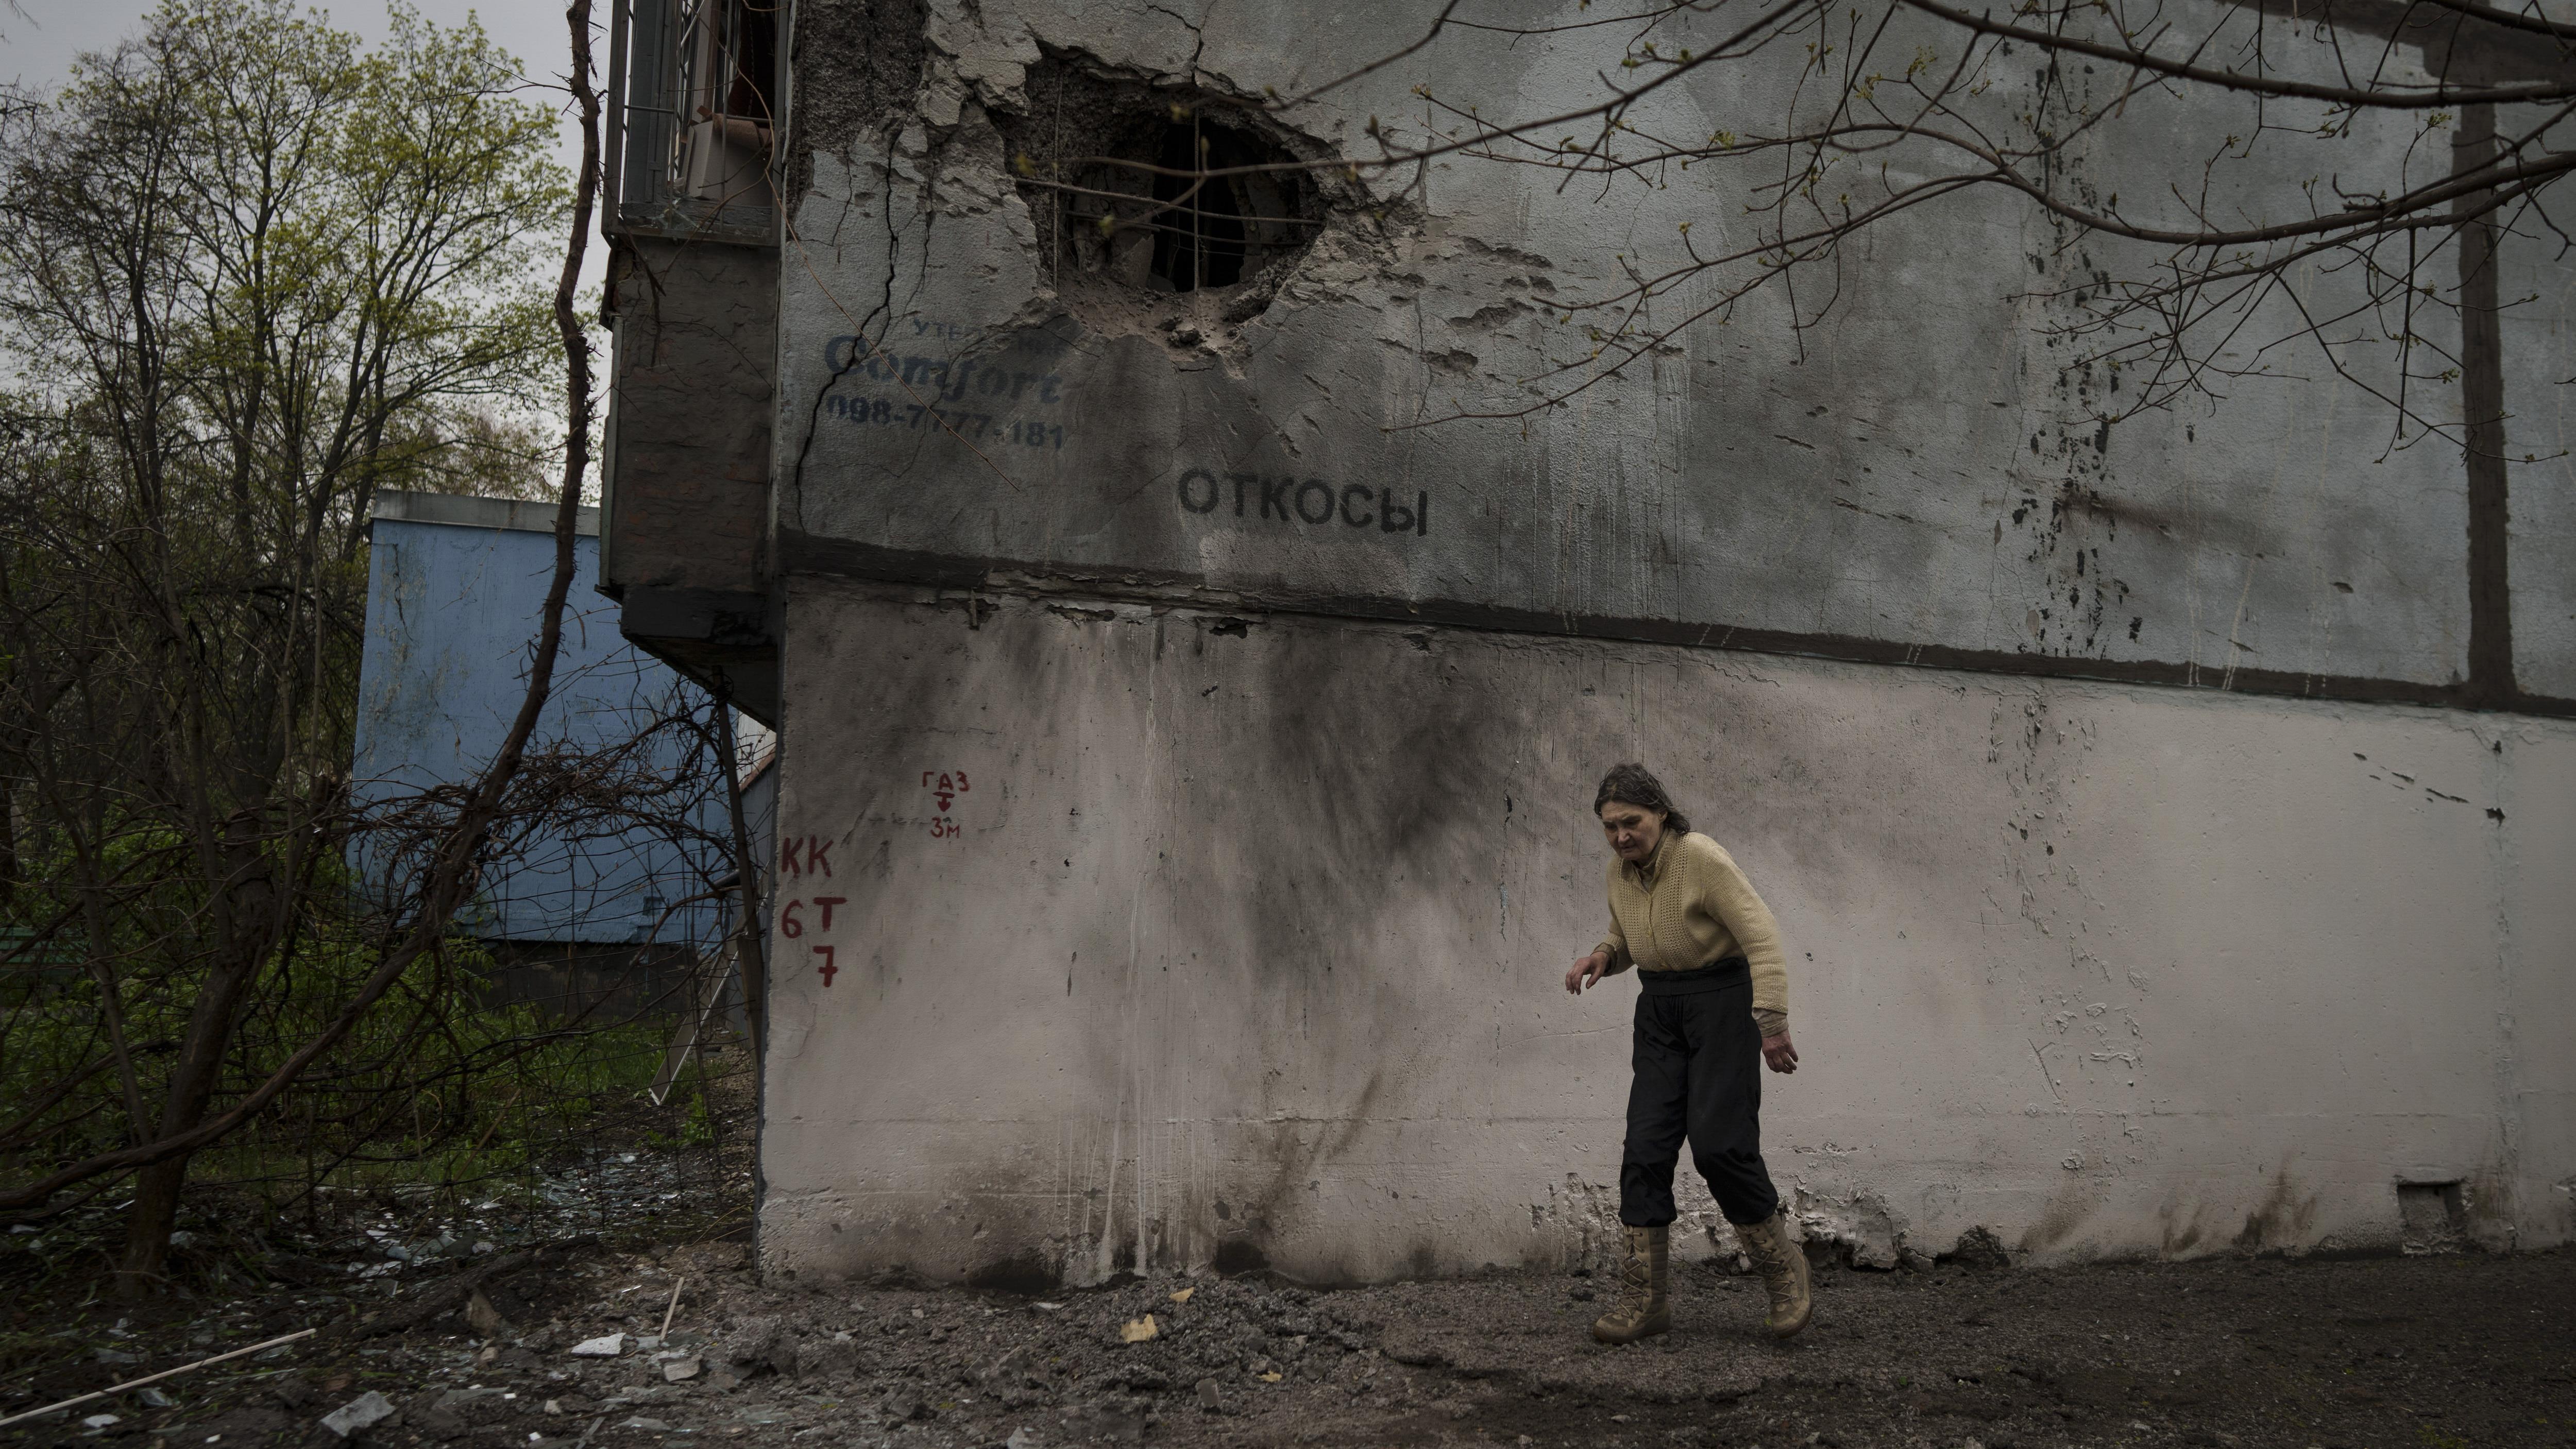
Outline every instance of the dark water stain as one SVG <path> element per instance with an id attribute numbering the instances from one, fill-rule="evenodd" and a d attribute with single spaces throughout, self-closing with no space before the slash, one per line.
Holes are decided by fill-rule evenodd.
<path id="1" fill-rule="evenodd" d="M 2301 1195 L 2286 1163 L 2275 1174 L 2263 1199 L 2247 1217 L 2234 1245 L 2249 1252 L 2290 1247 L 2304 1242 L 2313 1227 L 2318 1201 L 2316 1194 Z"/>
<path id="2" fill-rule="evenodd" d="M 1057 1289 L 1063 1282 L 1060 1266 L 1051 1263 L 1034 1248 L 1025 1248 L 1008 1257 L 971 1270 L 966 1277 L 966 1285 L 971 1288 L 1025 1295 L 1043 1294 Z"/>
<path id="3" fill-rule="evenodd" d="M 1270 1268 L 1270 1260 L 1261 1247 L 1250 1238 L 1238 1236 L 1221 1240 L 1214 1256 L 1213 1265 L 1218 1273 L 1229 1276 L 1261 1272 Z"/>
<path id="4" fill-rule="evenodd" d="M 2207 1233 L 2206 1210 L 2195 1207 L 2186 1215 L 2178 1204 L 2169 1201 L 2159 1209 L 2161 1254 L 2168 1257 L 2180 1255 L 2202 1242 Z"/>
<path id="5" fill-rule="evenodd" d="M 2082 1184 L 2071 1182 L 2054 1194 L 2037 1219 L 2022 1235 L 2019 1246 L 2025 1252 L 2042 1251 L 2056 1246 L 2072 1238 L 2091 1212 L 2091 1204 L 2085 1200 L 2085 1190 Z"/>

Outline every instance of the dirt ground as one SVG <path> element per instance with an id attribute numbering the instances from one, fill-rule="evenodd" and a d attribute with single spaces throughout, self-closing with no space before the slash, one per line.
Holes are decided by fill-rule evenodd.
<path id="1" fill-rule="evenodd" d="M 26 1445 L 128 1437 L 173 1445 L 342 1444 L 320 1417 L 373 1391 L 399 1412 L 353 1436 L 366 1449 L 427 1445 L 686 1444 L 694 1439 L 961 1446 L 1134 1442 L 1263 1445 L 1606 1445 L 2043 1446 L 2117 1444 L 2431 1446 L 2576 1444 L 2576 1254 L 2093 1266 L 2071 1269 L 1819 1274 L 1816 1325 L 1787 1345 L 1761 1335 L 1759 1285 L 1707 1269 L 1680 1273 L 1674 1334 L 1623 1350 L 1590 1344 L 1591 1279 L 1521 1274 L 1316 1293 L 1244 1278 L 1146 1281 L 1048 1299 L 896 1288 L 763 1288 L 737 1242 L 597 1254 L 493 1282 L 465 1310 L 535 1320 L 477 1329 L 455 1313 L 398 1336 L 334 1334 L 169 1382 L 156 1408 L 134 1393 L 0 1433 Z M 61 1359 L 0 1392 L 8 1412 L 318 1320 L 335 1326 L 400 1305 L 283 1289 L 226 1303 L 82 1311 Z M 577 1341 L 624 1334 L 617 1357 L 576 1356 Z M 676 1286 L 677 1310 L 668 1344 L 655 1341 Z M 95 1345 L 134 1355 L 135 1364 L 98 1362 Z M 1153 1338 L 1121 1341 L 1150 1314 Z"/>
<path id="2" fill-rule="evenodd" d="M 963 1449 L 1105 1443 L 1372 1446 L 1980 1446 L 2576 1446 L 2576 1253 L 2106 1264 L 2046 1270 L 1946 1262 L 1889 1272 L 1819 1269 L 1815 1326 L 1785 1345 L 1763 1335 L 1760 1285 L 1714 1264 L 1675 1268 L 1675 1332 L 1639 1346 L 1603 1349 L 1585 1335 L 1608 1287 L 1590 1276 L 1536 1272 L 1320 1292 L 1255 1276 L 1162 1278 L 1039 1297 L 912 1286 L 762 1284 L 749 1269 L 745 1143 L 737 1132 L 721 1150 L 601 1142 L 518 1201 L 372 1201 L 315 1235 L 268 1223 L 205 1223 L 190 1246 L 196 1271 L 159 1300 L 122 1304 L 64 1271 L 31 1275 L 37 1245 L 78 1225 L 2 1240 L 19 1251 L 0 1263 L 0 1418 L 309 1326 L 316 1336 L 0 1431 L 0 1447 L 84 1443 L 325 1449 L 847 1444 Z M 322 1421 L 351 1408 L 384 1416 L 344 1436 Z"/>

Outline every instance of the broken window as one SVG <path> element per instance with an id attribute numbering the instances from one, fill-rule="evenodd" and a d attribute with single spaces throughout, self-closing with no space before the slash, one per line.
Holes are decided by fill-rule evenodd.
<path id="1" fill-rule="evenodd" d="M 771 237 L 775 206 L 771 170 L 775 147 L 781 0 L 616 0 L 612 18 L 610 78 L 613 97 L 610 180 L 616 225 L 629 231 L 764 241 Z"/>
<path id="2" fill-rule="evenodd" d="M 1257 112 L 1229 101 L 1088 70 L 1068 57 L 1051 54 L 1029 73 L 1027 114 L 1000 119 L 1016 182 L 1032 212 L 1046 281 L 1080 312 L 1142 295 L 1228 292 L 1219 310 L 1232 322 L 1257 314 L 1324 221 L 1325 207 L 1308 158 L 1291 148 L 1297 139 Z"/>

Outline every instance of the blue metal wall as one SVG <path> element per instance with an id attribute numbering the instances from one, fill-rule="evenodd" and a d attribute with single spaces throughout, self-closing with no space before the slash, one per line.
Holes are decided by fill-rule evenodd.
<path id="1" fill-rule="evenodd" d="M 372 528 L 368 609 L 352 787 L 360 803 L 382 811 L 428 787 L 473 781 L 496 752 L 520 703 L 553 559 L 550 510 L 489 500 L 392 495 L 380 501 Z M 480 893 L 462 917 L 471 932 L 488 940 L 642 943 L 667 906 L 698 893 L 731 867 L 709 846 L 686 847 L 655 831 L 630 828 L 612 832 L 542 830 L 487 865 Z M 696 687 L 620 638 L 616 605 L 596 593 L 598 539 L 577 538 L 577 563 L 551 699 L 531 745 L 599 749 L 638 737 L 656 718 L 706 706 Z M 680 909 L 650 939 L 708 945 L 721 934 L 722 907 L 709 903 Z M 702 755 L 693 821 L 722 839 L 728 824 L 720 781 Z M 352 858 L 369 888 L 381 892 L 392 856 L 390 836 L 363 837 Z M 667 778 L 687 759 L 678 736 L 657 741 L 653 757 Z"/>

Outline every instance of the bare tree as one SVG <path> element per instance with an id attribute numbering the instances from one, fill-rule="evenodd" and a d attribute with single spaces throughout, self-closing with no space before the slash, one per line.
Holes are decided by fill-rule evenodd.
<path id="1" fill-rule="evenodd" d="M 1424 83 L 1417 117 L 1372 119 L 1376 168 L 1401 172 L 1447 156 L 1539 169 L 1605 200 L 1618 189 L 1693 185 L 1729 203 L 1710 225 L 1619 257 L 1620 282 L 1564 304 L 1562 320 L 1585 325 L 1521 408 L 1463 416 L 1521 416 L 1617 374 L 1691 325 L 1725 318 L 1757 291 L 1782 294 L 1801 333 L 1832 312 L 1862 239 L 1928 208 L 2001 191 L 2040 209 L 2054 231 L 2047 266 L 2026 295 L 2052 304 L 2039 325 L 2077 344 L 2066 365 L 2120 380 L 2089 395 L 2105 422 L 2317 360 L 2390 405 L 2393 443 L 2436 434 L 2494 453 L 2496 399 L 2434 405 L 2494 317 L 2498 231 L 2564 240 L 2547 198 L 2576 160 L 2564 143 L 2576 91 L 2576 25 L 2463 0 L 2324 0 L 2320 3 L 2025 0 L 2002 13 L 1932 0 L 1663 3 L 1541 28 L 1472 19 L 1452 0 L 1413 45 L 1278 104 L 1285 111 L 1471 32 L 1599 46 L 1596 93 L 1536 115 L 1515 114 L 1487 96 Z M 1718 130 L 1683 130 L 1689 95 L 1733 97 L 1741 118 Z M 2294 281 L 2318 274 L 2338 280 L 2322 301 Z"/>
<path id="2" fill-rule="evenodd" d="M 572 89 L 585 123 L 584 166 L 569 194 L 545 154 L 552 117 L 507 95 L 511 70 L 473 25 L 446 31 L 398 13 L 390 43 L 374 54 L 280 0 L 170 0 L 136 42 L 85 62 L 65 91 L 12 112 L 0 224 L 0 329 L 21 373 L 0 439 L 0 611 L 11 642 L 0 675 L 0 870 L 12 965 L 77 974 L 80 990 L 13 990 L 0 1014 L 0 1151 L 9 1153 L 0 1209 L 40 1213 L 128 1180 L 134 1197 L 120 1279 L 129 1293 L 157 1280 L 192 1157 L 261 1113 L 344 1042 L 419 962 L 436 959 L 507 814 L 552 683 L 592 416 L 589 346 L 574 299 L 595 197 L 597 150 L 586 0 L 571 6 Z M 361 529 L 374 488 L 434 483 L 462 436 L 550 384 L 549 351 L 564 359 L 555 564 L 522 704 L 482 778 L 436 800 L 423 866 L 389 911 L 355 913 L 342 856 L 351 820 L 345 777 L 364 584 Z M 311 1035 L 238 1077 L 242 1023 L 326 949 L 364 958 Z M 66 1132 L 90 1084 L 114 1083 L 112 1146 Z M 547 227 L 570 220 L 550 310 L 537 280 Z"/>

